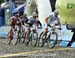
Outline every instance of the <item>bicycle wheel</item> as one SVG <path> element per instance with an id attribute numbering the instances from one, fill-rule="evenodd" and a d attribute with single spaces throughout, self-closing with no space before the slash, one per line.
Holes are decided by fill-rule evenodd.
<path id="1" fill-rule="evenodd" d="M 33 47 L 37 46 L 38 42 L 38 33 L 36 32 L 32 32 L 31 35 L 31 46 L 35 46 Z"/>
<path id="2" fill-rule="evenodd" d="M 21 32 L 17 32 L 16 35 L 17 36 L 15 45 L 18 45 L 16 44 L 21 42 Z"/>
<path id="3" fill-rule="evenodd" d="M 50 48 L 54 48 L 57 43 L 58 38 L 58 34 L 55 32 L 53 32 L 49 34 L 47 42 L 48 45 L 46 45 Z"/>

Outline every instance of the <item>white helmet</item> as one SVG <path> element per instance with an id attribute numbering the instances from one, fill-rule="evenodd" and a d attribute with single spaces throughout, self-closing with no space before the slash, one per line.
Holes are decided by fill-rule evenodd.
<path id="1" fill-rule="evenodd" d="M 57 14 L 58 16 L 59 12 L 58 10 L 54 10 L 54 14 Z"/>

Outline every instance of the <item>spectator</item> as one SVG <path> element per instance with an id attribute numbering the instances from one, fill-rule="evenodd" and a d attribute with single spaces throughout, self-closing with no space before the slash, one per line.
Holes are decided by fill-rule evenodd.
<path id="1" fill-rule="evenodd" d="M 4 25 L 5 23 L 5 10 L 3 4 L 2 4 L 0 8 L 0 20 L 2 20 L 1 25 Z"/>

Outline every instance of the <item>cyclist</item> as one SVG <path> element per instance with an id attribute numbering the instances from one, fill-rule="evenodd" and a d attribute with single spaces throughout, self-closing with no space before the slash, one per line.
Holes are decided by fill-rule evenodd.
<path id="1" fill-rule="evenodd" d="M 45 20 L 46 24 L 44 30 L 41 35 L 41 38 L 43 38 L 43 37 L 48 31 L 48 26 L 51 26 L 53 23 L 53 25 L 57 25 L 61 31 L 61 24 L 60 19 L 59 15 L 58 17 L 59 13 L 56 9 L 54 12 L 55 13 L 52 13 L 48 18 L 47 16 Z M 45 38 L 44 37 L 44 39 L 45 39 Z M 43 45 L 42 46 L 43 48 Z"/>
<path id="2" fill-rule="evenodd" d="M 61 29 L 61 22 L 60 22 L 60 16 L 59 16 L 59 12 L 57 10 L 54 11 L 54 13 L 45 19 L 48 20 L 48 26 L 49 24 L 55 24 L 55 25 L 59 25 L 59 28 Z M 48 19 L 49 19 L 49 20 Z"/>
<path id="3" fill-rule="evenodd" d="M 15 30 L 15 26 L 17 22 L 17 17 L 16 16 L 12 16 L 9 21 L 10 29 L 8 33 L 8 38 L 10 38 L 9 45 L 11 42 L 11 41 L 13 38 L 14 33 L 12 32 Z"/>
<path id="4" fill-rule="evenodd" d="M 33 15 L 29 17 L 28 20 L 27 24 L 29 25 L 27 28 L 26 33 L 26 37 L 27 39 L 27 35 L 32 31 L 36 31 L 38 25 L 37 14 L 35 12 L 32 14 Z M 32 27 L 32 28 L 31 29 L 31 27 Z"/>
<path id="5" fill-rule="evenodd" d="M 27 24 L 28 19 L 26 15 L 27 14 L 24 14 L 20 16 L 17 24 L 18 26 L 18 33 L 22 34 L 20 35 L 22 36 L 20 37 L 24 39 L 22 43 L 24 43 L 25 39 L 25 24 Z M 20 39 L 20 40 L 21 40 L 21 39 Z"/>
<path id="6" fill-rule="evenodd" d="M 22 33 L 22 16 L 20 16 L 20 13 L 17 18 L 17 24 L 16 22 L 17 26 L 17 40 L 15 44 L 15 45 L 19 42 L 20 44 Z"/>

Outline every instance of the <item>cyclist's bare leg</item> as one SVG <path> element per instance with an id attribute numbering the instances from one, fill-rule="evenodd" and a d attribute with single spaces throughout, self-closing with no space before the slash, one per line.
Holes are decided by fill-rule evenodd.
<path id="1" fill-rule="evenodd" d="M 27 43 L 26 41 L 26 45 L 27 47 L 30 41 L 29 37 L 28 39 L 29 34 L 29 30 L 26 34 L 26 39 Z"/>
<path id="2" fill-rule="evenodd" d="M 7 44 L 11 44 L 11 42 L 13 39 L 13 37 L 10 37 L 9 39 L 9 43 Z"/>
<path id="3" fill-rule="evenodd" d="M 26 37 L 26 33 L 25 31 L 23 35 L 24 37 L 23 42 L 21 43 L 25 43 Z"/>
<path id="4" fill-rule="evenodd" d="M 13 39 L 13 35 L 14 35 L 13 31 L 13 27 L 12 25 L 8 33 L 9 44 L 8 42 L 9 45 Z"/>
<path id="5" fill-rule="evenodd" d="M 24 33 L 25 37 L 23 41 L 23 44 L 25 42 L 27 46 L 29 43 L 29 39 L 30 27 L 26 27 L 25 31 L 25 35 Z"/>
<path id="6" fill-rule="evenodd" d="M 43 47 L 46 41 L 46 37 L 47 35 L 48 29 L 45 29 L 45 32 L 44 30 L 41 36 L 42 40 L 42 44 L 41 47 Z"/>

